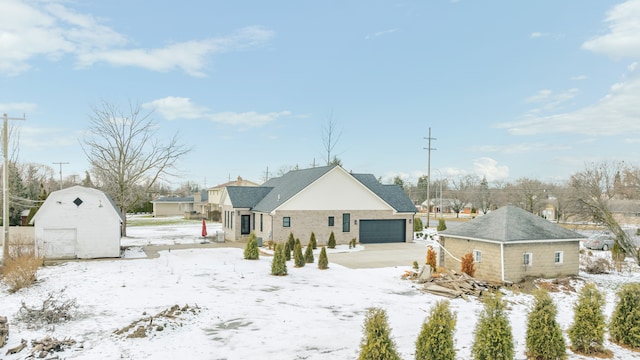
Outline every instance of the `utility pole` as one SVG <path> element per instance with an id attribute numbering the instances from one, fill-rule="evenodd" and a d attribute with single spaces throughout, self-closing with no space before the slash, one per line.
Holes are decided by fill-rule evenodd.
<path id="1" fill-rule="evenodd" d="M 4 159 L 3 170 L 3 225 L 3 251 L 2 260 L 9 258 L 9 248 L 8 243 L 9 239 L 8 235 L 9 223 L 8 214 L 9 210 L 8 201 L 8 190 L 7 186 L 8 178 L 7 174 L 8 168 L 8 120 L 26 120 L 25 115 L 21 118 L 10 118 L 7 114 L 3 114 L 3 127 L 2 131 L 3 145 L 3 155 Z"/>
<path id="2" fill-rule="evenodd" d="M 427 195 L 426 199 L 427 205 L 427 215 L 426 228 L 430 227 L 429 226 L 430 212 L 431 208 L 430 201 L 430 184 L 431 180 L 430 173 L 430 160 L 431 150 L 436 150 L 435 148 L 431 148 L 431 140 L 437 140 L 436 138 L 432 138 L 431 135 L 431 129 L 429 126 L 428 133 L 428 137 L 424 138 L 428 140 L 428 147 L 426 148 L 428 151 L 428 166 L 427 179 L 428 177 L 427 186 Z"/>
<path id="3" fill-rule="evenodd" d="M 60 184 L 60 190 L 62 190 L 63 182 L 62 169 L 62 165 L 67 164 L 69 164 L 69 162 L 53 162 L 53 164 L 58 164 L 59 166 Z"/>

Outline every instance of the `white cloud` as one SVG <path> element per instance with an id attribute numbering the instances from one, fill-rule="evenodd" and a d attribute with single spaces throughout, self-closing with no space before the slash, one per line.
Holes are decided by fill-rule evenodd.
<path id="1" fill-rule="evenodd" d="M 0 103 L 0 115 L 5 114 L 12 116 L 11 114 L 16 112 L 16 116 L 24 114 L 35 111 L 36 107 L 36 104 L 23 102 L 18 103 Z"/>
<path id="2" fill-rule="evenodd" d="M 598 53 L 605 54 L 614 58 L 622 58 L 627 57 L 636 58 L 640 57 L 640 26 L 640 1 L 636 0 L 631 0 L 615 6 L 609 11 L 605 20 L 609 27 L 607 34 L 593 38 L 583 43 L 582 48 Z"/>
<path id="3" fill-rule="evenodd" d="M 160 48 L 142 48 L 128 47 L 130 41 L 126 36 L 103 24 L 91 14 L 79 14 L 61 2 L 33 2 L 27 3 L 17 0 L 2 0 L 0 4 L 0 74 L 17 75 L 30 69 L 32 60 L 40 55 L 54 61 L 66 55 L 75 56 L 77 66 L 84 67 L 100 62 L 116 66 L 134 66 L 156 71 L 168 71 L 179 69 L 193 76 L 204 76 L 204 69 L 210 56 L 230 51 L 235 51 L 264 44 L 273 37 L 273 32 L 259 27 L 247 27 L 226 36 L 172 43 Z"/>
<path id="4" fill-rule="evenodd" d="M 589 135 L 610 135 L 640 132 L 640 109 L 637 104 L 640 104 L 640 75 L 623 82 L 612 85 L 608 94 L 595 103 L 572 112 L 560 113 L 549 115 L 539 115 L 534 111 L 529 112 L 521 120 L 500 124 L 496 127 L 507 129 L 510 134 L 517 135 L 532 135 L 546 133 L 569 133 Z M 556 109 L 559 105 L 576 95 L 572 90 L 546 104 L 542 109 L 547 110 Z"/>
<path id="5" fill-rule="evenodd" d="M 490 152 L 506 154 L 515 154 L 536 153 L 548 151 L 553 151 L 566 150 L 571 149 L 571 146 L 560 144 L 532 143 L 517 143 L 519 144 L 501 145 L 502 146 L 494 145 L 490 145 L 480 146 L 477 150 L 484 152 Z"/>
<path id="6" fill-rule="evenodd" d="M 35 149 L 58 148 L 72 145 L 77 146 L 78 144 L 78 140 L 82 135 L 82 131 L 69 131 L 68 129 L 54 128 L 47 128 L 23 126 L 20 129 L 20 145 L 28 148 L 31 150 Z"/>
<path id="7" fill-rule="evenodd" d="M 366 35 L 365 38 L 367 40 L 371 39 L 385 35 L 391 34 L 397 31 L 399 29 L 394 28 L 392 29 L 390 29 L 382 31 L 374 32 L 376 33 Z"/>
<path id="8" fill-rule="evenodd" d="M 481 177 L 486 177 L 487 181 L 491 182 L 508 178 L 509 174 L 509 170 L 508 166 L 502 165 L 498 165 L 497 161 L 491 158 L 486 157 L 482 157 L 474 160 L 473 165 L 474 173 Z"/>
<path id="9" fill-rule="evenodd" d="M 533 32 L 530 34 L 530 38 L 535 39 L 535 38 L 539 38 L 545 36 L 549 35 L 548 34 L 540 32 Z"/>
<path id="10" fill-rule="evenodd" d="M 223 124 L 238 126 L 242 128 L 260 127 L 277 120 L 282 117 L 287 117 L 293 115 L 288 111 L 284 111 L 264 113 L 258 113 L 253 111 L 240 113 L 236 112 L 213 112 L 207 107 L 195 105 L 189 98 L 169 96 L 165 98 L 156 100 L 143 104 L 143 108 L 152 109 L 162 116 L 169 120 L 184 119 L 203 119 Z"/>
<path id="11" fill-rule="evenodd" d="M 589 78 L 585 75 L 577 75 L 572 77 L 571 76 L 571 80 L 578 81 L 586 80 Z"/>

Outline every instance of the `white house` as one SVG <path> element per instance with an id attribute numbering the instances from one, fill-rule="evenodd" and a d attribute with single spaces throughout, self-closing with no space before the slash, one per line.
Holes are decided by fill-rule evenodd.
<path id="1" fill-rule="evenodd" d="M 36 252 L 47 259 L 120 257 L 120 248 L 122 214 L 113 201 L 106 193 L 96 189 L 79 186 L 74 186 L 51 193 L 30 222 L 34 224 L 35 234 Z"/>

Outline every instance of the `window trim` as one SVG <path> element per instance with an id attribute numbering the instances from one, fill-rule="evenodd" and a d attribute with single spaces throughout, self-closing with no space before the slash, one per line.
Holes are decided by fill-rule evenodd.
<path id="1" fill-rule="evenodd" d="M 523 264 L 525 267 L 529 267 L 533 266 L 533 253 L 529 252 L 525 252 L 524 254 L 523 252 Z"/>
<path id="2" fill-rule="evenodd" d="M 474 263 L 481 263 L 482 261 L 482 251 L 478 250 L 473 250 L 473 253 Z"/>
<path id="3" fill-rule="evenodd" d="M 559 265 L 563 264 L 564 262 L 564 251 L 555 251 L 554 256 L 554 264 Z"/>
<path id="4" fill-rule="evenodd" d="M 284 217 L 283 218 L 283 227 L 288 228 L 292 227 L 291 226 L 291 218 L 288 216 Z"/>

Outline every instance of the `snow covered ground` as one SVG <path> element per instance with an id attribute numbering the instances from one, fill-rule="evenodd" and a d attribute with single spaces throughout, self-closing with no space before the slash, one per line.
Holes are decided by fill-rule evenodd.
<path id="1" fill-rule="evenodd" d="M 141 258 L 67 262 L 38 270 L 38 281 L 30 287 L 9 295 L 3 284 L 0 288 L 0 315 L 9 317 L 10 331 L 8 343 L 0 352 L 5 359 L 24 359 L 29 353 L 31 345 L 17 354 L 4 356 L 7 349 L 18 345 L 22 339 L 30 341 L 49 336 L 59 339 L 73 339 L 77 343 L 59 354 L 61 359 L 352 359 L 357 358 L 366 308 L 381 307 L 387 311 L 394 338 L 403 359 L 413 359 L 416 337 L 432 305 L 443 298 L 421 292 L 419 285 L 400 277 L 409 267 L 366 269 L 349 269 L 331 262 L 328 270 L 319 270 L 316 264 L 309 264 L 303 268 L 295 268 L 288 262 L 288 277 L 270 276 L 271 258 L 263 255 L 259 261 L 244 260 L 241 248 L 214 248 L 164 251 L 155 259 Z M 40 306 L 50 292 L 62 299 L 75 299 L 78 305 L 76 317 L 68 322 L 32 329 L 15 318 L 23 302 L 32 307 Z M 129 238 L 123 240 L 123 245 L 169 244 L 200 242 L 200 224 L 133 226 L 128 228 Z M 469 359 L 477 316 L 482 307 L 478 299 L 451 299 L 451 307 L 457 316 L 455 339 L 458 359 Z M 623 283 L 640 281 L 640 274 L 636 267 L 621 273 L 598 275 L 581 274 L 581 280 L 573 280 L 570 285 L 578 291 L 584 281 L 596 283 L 607 295 L 606 314 L 610 315 L 615 304 L 615 292 Z M 510 316 L 518 359 L 524 359 L 526 319 L 531 303 L 531 295 L 504 290 L 510 307 Z M 571 325 L 576 292 L 566 288 L 552 294 L 559 311 L 558 320 L 565 331 Z M 640 358 L 640 354 L 606 342 L 615 359 Z M 185 307 L 185 311 L 154 318 L 151 327 L 149 317 L 175 306 Z M 140 326 L 147 326 L 146 338 L 128 338 Z M 569 359 L 586 359 L 571 353 L 568 349 Z M 209 235 L 215 232 L 216 226 L 208 224 Z M 607 256 L 607 252 L 594 251 L 594 256 Z"/>

